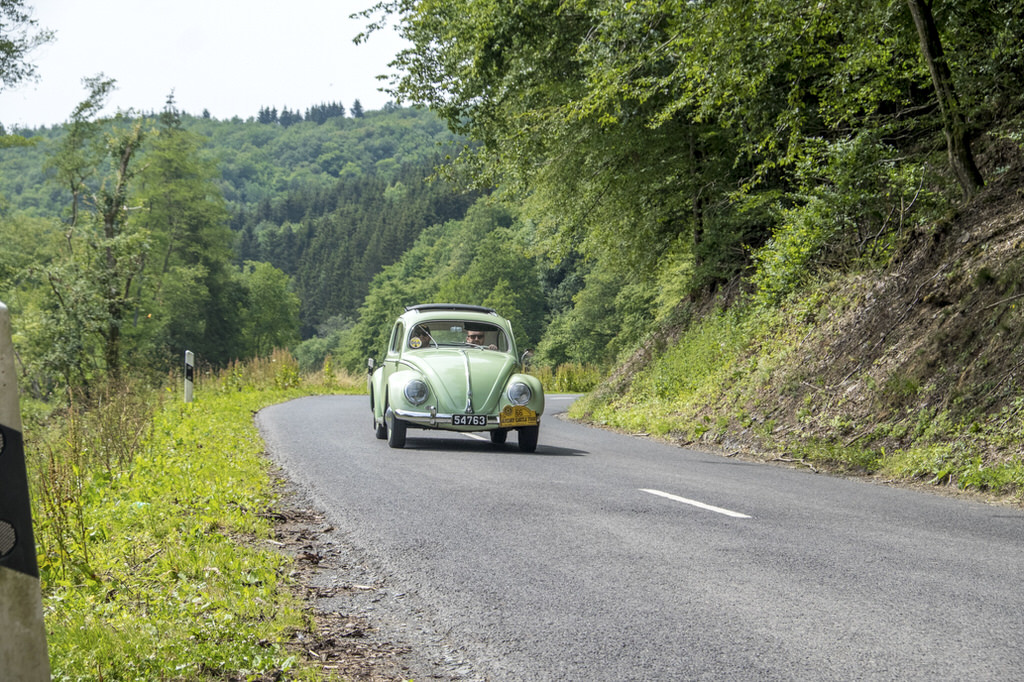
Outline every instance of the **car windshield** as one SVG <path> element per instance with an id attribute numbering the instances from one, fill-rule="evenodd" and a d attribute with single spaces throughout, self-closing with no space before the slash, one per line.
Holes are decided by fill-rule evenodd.
<path id="1" fill-rule="evenodd" d="M 482 322 L 462 320 L 434 320 L 416 325 L 411 329 L 407 347 L 414 350 L 441 347 L 475 347 L 506 352 L 510 349 L 509 338 L 499 326 Z"/>

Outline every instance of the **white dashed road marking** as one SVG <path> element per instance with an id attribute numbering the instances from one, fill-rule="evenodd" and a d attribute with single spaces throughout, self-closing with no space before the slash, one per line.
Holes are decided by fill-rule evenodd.
<path id="1" fill-rule="evenodd" d="M 728 516 L 736 518 L 753 518 L 745 514 L 730 510 L 706 504 L 698 501 L 692 500 L 661 491 L 650 489 L 640 489 L 641 491 L 693 506 L 699 508 Z"/>

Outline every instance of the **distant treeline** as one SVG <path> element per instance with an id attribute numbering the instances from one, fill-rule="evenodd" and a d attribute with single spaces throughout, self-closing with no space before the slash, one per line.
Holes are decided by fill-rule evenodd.
<path id="1" fill-rule="evenodd" d="M 346 116 L 346 109 L 343 104 L 334 102 L 315 105 L 306 109 L 305 116 L 298 110 L 292 111 L 287 106 L 283 107 L 279 113 L 276 107 L 264 107 L 259 110 L 256 121 L 262 124 L 271 124 L 276 123 L 286 127 L 305 120 L 321 124 L 332 118 L 342 118 Z M 353 118 L 361 118 L 366 114 L 359 99 L 355 99 L 350 111 Z"/>

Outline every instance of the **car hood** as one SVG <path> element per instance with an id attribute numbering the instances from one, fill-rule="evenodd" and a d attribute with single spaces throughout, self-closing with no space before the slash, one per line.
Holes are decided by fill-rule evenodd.
<path id="1" fill-rule="evenodd" d="M 467 389 L 472 388 L 471 406 L 474 413 L 493 413 L 497 411 L 500 398 L 509 377 L 516 368 L 515 358 L 508 353 L 479 349 L 451 349 L 442 348 L 421 351 L 403 358 L 405 364 L 423 375 L 432 391 L 439 411 L 457 413 L 467 412 Z"/>

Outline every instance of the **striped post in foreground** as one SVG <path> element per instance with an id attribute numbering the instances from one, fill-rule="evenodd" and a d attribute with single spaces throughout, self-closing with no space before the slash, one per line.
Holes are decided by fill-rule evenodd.
<path id="1" fill-rule="evenodd" d="M 49 680 L 50 674 L 37 560 L 33 534 L 13 347 L 8 309 L 0 302 L 0 679 L 30 682 Z"/>

